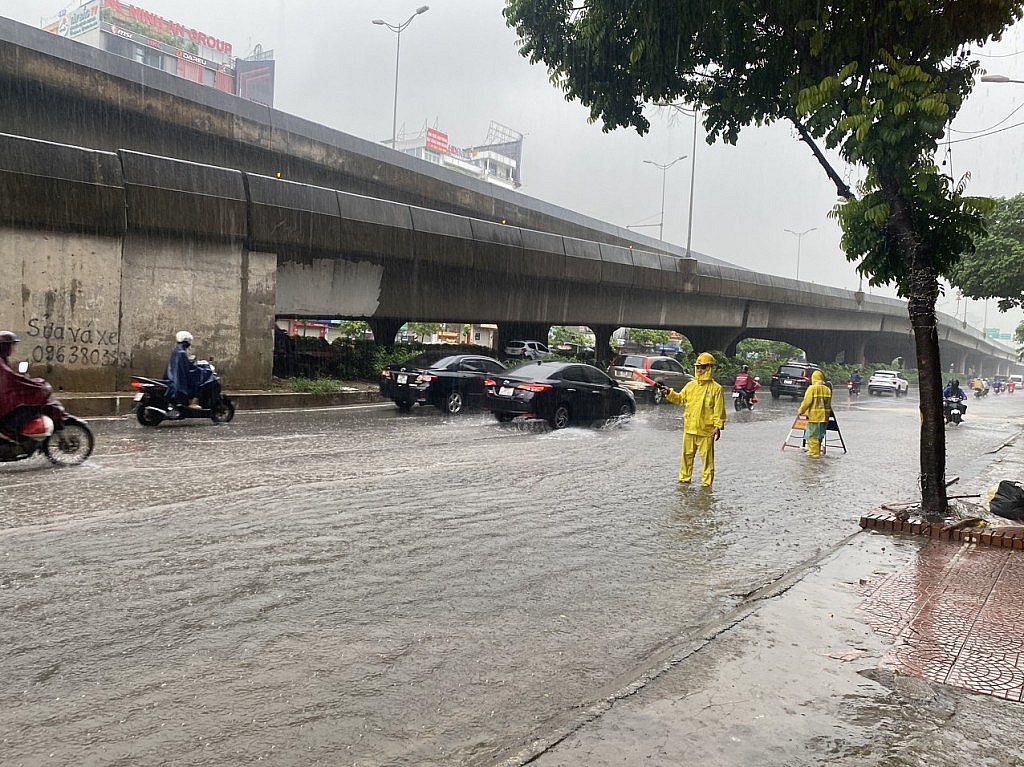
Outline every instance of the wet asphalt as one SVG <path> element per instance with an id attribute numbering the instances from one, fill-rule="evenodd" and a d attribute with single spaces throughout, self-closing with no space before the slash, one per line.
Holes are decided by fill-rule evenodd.
<path id="1" fill-rule="evenodd" d="M 227 764 L 263 761 L 280 765 L 485 765 L 509 762 L 538 738 L 568 730 L 586 709 L 641 676 L 668 647 L 848 537 L 865 511 L 916 495 L 918 414 L 915 398 L 837 397 L 834 405 L 847 454 L 834 444 L 822 461 L 812 462 L 799 448 L 782 450 L 797 404 L 764 396 L 754 413 L 732 413 L 718 448 L 716 485 L 711 491 L 677 486 L 681 410 L 645 405 L 631 421 L 555 432 L 537 425 L 506 426 L 479 412 L 451 418 L 425 407 L 404 416 L 389 405 L 300 411 L 240 412 L 230 425 L 189 422 L 145 430 L 129 418 L 94 420 L 97 452 L 82 468 L 54 470 L 41 460 L 0 466 L 4 482 L 0 512 L 0 642 L 6 649 L 0 676 L 0 764 Z M 964 426 L 948 432 L 948 475 L 971 472 L 983 456 L 1012 434 L 1024 407 L 1024 395 L 972 400 Z"/>

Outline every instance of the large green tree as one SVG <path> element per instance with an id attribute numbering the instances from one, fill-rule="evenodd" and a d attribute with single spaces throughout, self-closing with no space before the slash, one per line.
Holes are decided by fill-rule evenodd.
<path id="1" fill-rule="evenodd" d="M 1024 14 L 1024 3 L 1007 0 L 596 0 L 507 0 L 505 17 L 519 34 L 522 55 L 548 66 L 552 83 L 589 108 L 591 117 L 605 128 L 630 127 L 642 134 L 649 130 L 644 105 L 681 100 L 700 109 L 709 141 L 736 142 L 743 127 L 785 120 L 791 123 L 846 201 L 835 208 L 847 256 L 871 285 L 894 285 L 905 299 L 916 342 L 922 418 L 920 456 L 923 511 L 933 519 L 946 513 L 944 426 L 941 414 L 941 367 L 934 310 L 941 279 L 984 231 L 985 201 L 965 196 L 963 185 L 942 174 L 934 161 L 936 146 L 970 90 L 979 66 L 968 47 L 995 39 Z M 855 194 L 821 151 L 820 143 L 837 151 L 847 163 L 864 166 L 866 180 Z"/>
<path id="2" fill-rule="evenodd" d="M 974 254 L 969 254 L 951 271 L 950 278 L 952 284 L 960 288 L 965 295 L 977 299 L 998 298 L 1001 312 L 1024 305 L 1024 193 L 1008 199 L 998 199 L 995 207 L 988 218 L 988 235 L 979 241 Z"/>

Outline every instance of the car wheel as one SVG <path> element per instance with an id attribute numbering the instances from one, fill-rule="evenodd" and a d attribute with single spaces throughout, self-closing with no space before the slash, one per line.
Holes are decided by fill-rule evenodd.
<path id="1" fill-rule="evenodd" d="M 413 406 L 413 402 L 406 400 L 400 400 L 396 399 L 394 401 L 398 409 L 403 412 L 409 412 Z"/>
<path id="2" fill-rule="evenodd" d="M 549 422 L 553 429 L 561 429 L 567 427 L 571 420 L 571 415 L 568 405 L 562 404 L 557 406 Z"/>
<path id="3" fill-rule="evenodd" d="M 779 391 L 777 387 L 771 387 L 770 391 L 772 399 L 775 400 L 779 399 L 780 395 Z"/>
<path id="4" fill-rule="evenodd" d="M 504 413 L 494 413 L 496 420 L 501 423 L 506 423 L 510 422 L 513 418 L 512 414 Z"/>
<path id="5" fill-rule="evenodd" d="M 635 405 L 629 402 L 623 402 L 620 406 L 618 410 L 618 416 L 621 418 L 625 418 L 633 416 L 635 413 Z"/>
<path id="6" fill-rule="evenodd" d="M 458 391 L 451 391 L 448 395 L 445 401 L 444 408 L 445 412 L 453 415 L 462 412 L 464 405 L 464 401 L 462 393 Z"/>
<path id="7" fill-rule="evenodd" d="M 651 400 L 653 404 L 658 405 L 664 401 L 665 397 L 663 390 L 660 387 L 656 386 L 651 390 Z"/>

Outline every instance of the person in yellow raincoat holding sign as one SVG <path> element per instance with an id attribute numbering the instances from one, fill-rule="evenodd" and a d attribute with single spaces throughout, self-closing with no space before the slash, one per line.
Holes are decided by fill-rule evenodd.
<path id="1" fill-rule="evenodd" d="M 669 402 L 684 407 L 684 431 L 679 483 L 689 484 L 692 477 L 694 456 L 699 450 L 702 467 L 701 478 L 703 486 L 710 487 L 713 483 L 715 470 L 714 459 L 714 442 L 718 440 L 726 421 L 723 387 L 713 380 L 713 367 L 716 361 L 712 354 L 704 352 L 697 357 L 695 368 L 695 380 L 688 382 L 679 392 L 667 387 L 666 398 Z"/>
<path id="2" fill-rule="evenodd" d="M 808 422 L 805 428 L 805 439 L 807 444 L 809 457 L 820 458 L 822 442 L 825 438 L 827 425 L 832 409 L 832 391 L 826 384 L 822 371 L 815 370 L 811 377 L 811 383 L 808 387 L 797 413 L 801 418 L 806 417 Z"/>

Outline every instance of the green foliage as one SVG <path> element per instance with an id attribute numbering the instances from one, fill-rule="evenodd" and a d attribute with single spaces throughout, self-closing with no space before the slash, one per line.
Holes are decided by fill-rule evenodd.
<path id="1" fill-rule="evenodd" d="M 669 343 L 672 339 L 672 335 L 671 331 L 639 328 L 629 328 L 629 336 L 633 343 L 644 345 L 653 345 Z"/>
<path id="2" fill-rule="evenodd" d="M 799 358 L 803 351 L 790 344 L 783 342 L 752 338 L 741 341 L 737 344 L 737 359 L 745 360 L 748 365 L 759 361 L 770 362 L 780 362 Z"/>
<path id="3" fill-rule="evenodd" d="M 287 385 L 289 390 L 300 393 L 327 394 L 337 393 L 343 390 L 344 387 L 341 381 L 335 379 L 318 377 L 320 378 L 295 378 L 287 379 Z"/>
<path id="4" fill-rule="evenodd" d="M 949 274 L 950 282 L 961 289 L 965 295 L 975 299 L 998 298 L 1001 312 L 1024 305 L 1024 193 L 1008 199 L 999 199 L 987 218 L 988 235 L 979 242 L 975 251 L 966 255 L 963 259 Z"/>
<path id="5" fill-rule="evenodd" d="M 442 328 L 441 323 L 413 322 L 409 322 L 408 327 L 409 331 L 415 335 L 420 341 L 440 332 Z"/>

